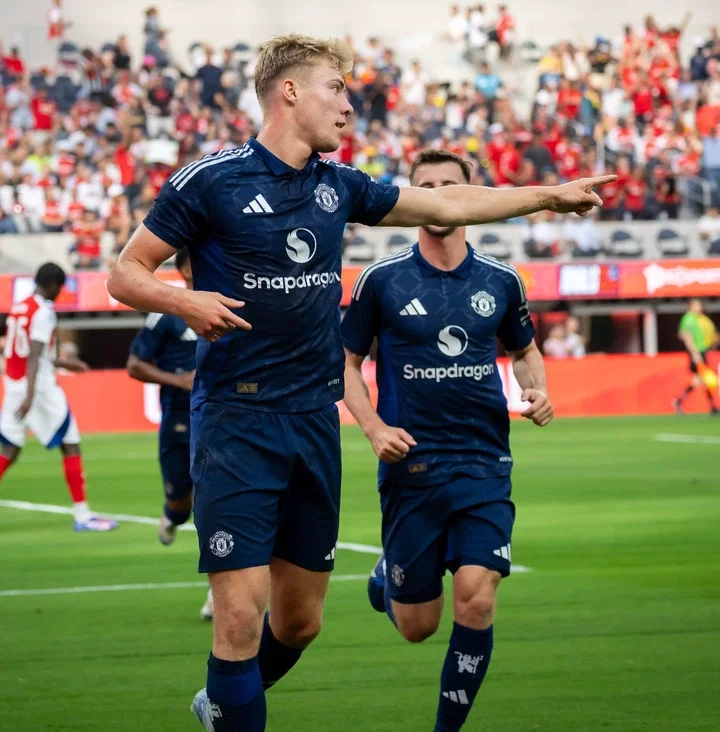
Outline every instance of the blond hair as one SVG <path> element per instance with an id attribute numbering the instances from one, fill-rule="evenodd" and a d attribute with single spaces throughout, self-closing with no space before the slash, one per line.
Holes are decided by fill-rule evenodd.
<path id="1" fill-rule="evenodd" d="M 292 68 L 315 65 L 325 60 L 335 67 L 340 74 L 345 75 L 351 71 L 353 66 L 353 51 L 347 44 L 337 39 L 323 39 L 297 34 L 276 36 L 263 45 L 255 70 L 255 87 L 258 97 L 262 101 L 269 91 L 273 83 L 282 74 Z"/>

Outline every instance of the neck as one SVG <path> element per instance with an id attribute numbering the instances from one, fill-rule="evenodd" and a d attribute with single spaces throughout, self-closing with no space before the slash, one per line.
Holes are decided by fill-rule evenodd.
<path id="1" fill-rule="evenodd" d="M 451 234 L 445 237 L 433 236 L 423 229 L 419 230 L 418 242 L 421 255 L 430 265 L 442 271 L 452 271 L 462 264 L 468 254 L 465 237 L 466 231 L 464 227 L 460 227 Z"/>
<path id="2" fill-rule="evenodd" d="M 294 134 L 288 134 L 288 128 L 292 126 L 279 121 L 266 120 L 257 136 L 257 140 L 261 144 L 278 158 L 293 168 L 301 169 L 305 166 L 313 151 L 310 146 Z"/>

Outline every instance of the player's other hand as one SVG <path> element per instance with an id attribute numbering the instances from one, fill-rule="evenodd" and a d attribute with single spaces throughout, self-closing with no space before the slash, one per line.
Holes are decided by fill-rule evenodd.
<path id="1" fill-rule="evenodd" d="M 530 403 L 530 407 L 520 414 L 521 416 L 532 421 L 536 425 L 542 427 L 547 425 L 554 417 L 553 407 L 547 395 L 542 391 L 534 389 L 524 389 L 521 396 L 522 401 Z"/>
<path id="2" fill-rule="evenodd" d="M 23 401 L 20 406 L 17 410 L 15 416 L 17 420 L 23 420 L 31 409 L 33 397 L 28 395 Z"/>
<path id="3" fill-rule="evenodd" d="M 416 442 L 412 436 L 403 429 L 398 427 L 393 427 L 383 424 L 381 427 L 368 434 L 369 439 L 376 455 L 381 461 L 392 464 L 398 462 L 407 455 L 411 447 L 416 446 Z"/>
<path id="4" fill-rule="evenodd" d="M 72 358 L 63 360 L 63 368 L 69 371 L 76 373 L 87 373 L 90 369 L 89 365 L 85 362 L 79 359 L 75 358 Z"/>
<path id="5" fill-rule="evenodd" d="M 556 213 L 575 213 L 580 216 L 584 216 L 597 206 L 602 206 L 603 202 L 599 195 L 593 191 L 594 187 L 603 185 L 617 180 L 617 175 L 607 175 L 588 178 L 583 178 L 554 187 L 555 199 L 549 208 Z"/>
<path id="6" fill-rule="evenodd" d="M 195 370 L 190 371 L 182 373 L 176 375 L 177 383 L 177 387 L 186 391 L 191 391 L 192 389 L 195 374 Z"/>
<path id="7" fill-rule="evenodd" d="M 244 330 L 249 330 L 253 327 L 231 310 L 244 307 L 244 302 L 233 299 L 216 292 L 185 290 L 184 299 L 180 314 L 188 325 L 200 336 L 212 342 L 216 341 L 223 336 L 237 328 Z"/>

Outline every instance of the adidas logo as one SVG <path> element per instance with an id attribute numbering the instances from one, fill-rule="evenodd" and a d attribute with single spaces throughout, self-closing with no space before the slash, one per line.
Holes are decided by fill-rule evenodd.
<path id="1" fill-rule="evenodd" d="M 406 305 L 400 312 L 401 315 L 427 315 L 427 312 L 421 303 L 416 297 L 411 302 Z"/>
<path id="2" fill-rule="evenodd" d="M 501 557 L 509 561 L 511 560 L 511 545 L 509 544 L 493 551 L 494 555 Z"/>
<path id="3" fill-rule="evenodd" d="M 443 697 L 448 698 L 452 701 L 464 705 L 468 705 L 469 701 L 465 690 L 461 690 L 457 691 L 442 692 Z"/>
<path id="4" fill-rule="evenodd" d="M 336 547 L 333 547 L 333 548 L 329 554 L 325 556 L 325 560 L 327 561 L 331 561 L 335 559 L 336 557 Z"/>
<path id="5" fill-rule="evenodd" d="M 262 194 L 258 194 L 250 203 L 250 204 L 243 209 L 243 213 L 272 213 L 274 212 Z"/>

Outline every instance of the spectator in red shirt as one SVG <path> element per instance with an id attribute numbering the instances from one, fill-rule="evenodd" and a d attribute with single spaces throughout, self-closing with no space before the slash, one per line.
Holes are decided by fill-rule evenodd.
<path id="1" fill-rule="evenodd" d="M 49 188 L 45 190 L 45 198 L 43 211 L 41 217 L 41 222 L 45 232 L 63 232 L 67 219 L 61 203 L 53 190 Z"/>
<path id="2" fill-rule="evenodd" d="M 495 30 L 497 42 L 500 50 L 500 57 L 506 59 L 511 55 L 515 34 L 515 20 L 508 10 L 507 5 L 501 4 L 498 7 L 498 17 Z"/>
<path id="3" fill-rule="evenodd" d="M 0 56 L 2 56 L 2 64 L 5 71 L 9 76 L 20 77 L 25 73 L 25 65 L 20 55 L 19 49 L 16 47 L 11 47 L 9 55 L 5 56 L 2 50 L 2 46 L 0 46 Z"/>
<path id="4" fill-rule="evenodd" d="M 566 180 L 571 180 L 578 177 L 582 147 L 572 139 L 566 130 L 555 149 L 555 159 L 560 177 Z"/>
<path id="5" fill-rule="evenodd" d="M 31 103 L 31 108 L 34 120 L 34 129 L 48 132 L 53 130 L 56 122 L 57 106 L 55 102 L 49 99 L 47 88 L 40 88 Z"/>
<path id="6" fill-rule="evenodd" d="M 601 220 L 612 220 L 617 221 L 622 219 L 623 211 L 624 189 L 624 184 L 617 180 L 603 186 L 599 189 L 599 193 L 603 201 L 603 205 L 599 212 Z M 605 167 L 605 173 L 609 175 L 616 174 L 617 170 L 616 164 L 608 163 Z"/>
<path id="7" fill-rule="evenodd" d="M 634 111 L 637 118 L 647 121 L 651 118 L 654 107 L 654 97 L 652 89 L 644 78 L 636 87 L 632 95 Z"/>
<path id="8" fill-rule="evenodd" d="M 71 248 L 71 252 L 77 254 L 76 269 L 98 269 L 101 263 L 101 238 L 104 228 L 103 222 L 99 220 L 97 212 L 93 210 L 85 210 L 82 220 L 73 225 L 72 232 L 77 238 Z"/>
<path id="9" fill-rule="evenodd" d="M 569 80 L 563 77 L 558 93 L 557 104 L 557 114 L 569 120 L 576 120 L 582 103 L 583 96 L 578 82 Z"/>
<path id="10" fill-rule="evenodd" d="M 645 178 L 645 172 L 642 167 L 638 166 L 633 169 L 632 174 L 625 184 L 624 188 L 625 200 L 625 212 L 628 213 L 633 220 L 643 220 L 647 218 L 646 199 L 648 188 Z"/>

